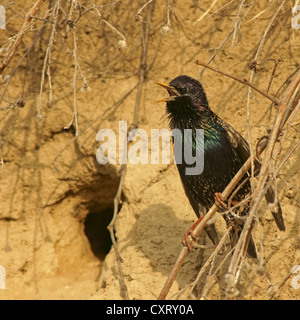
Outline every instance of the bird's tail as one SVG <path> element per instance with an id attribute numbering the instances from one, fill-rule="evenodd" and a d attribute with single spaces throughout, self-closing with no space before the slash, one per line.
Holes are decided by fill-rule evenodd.
<path id="1" fill-rule="evenodd" d="M 282 214 L 282 210 L 279 202 L 275 195 L 275 193 L 272 187 L 269 187 L 265 195 L 265 198 L 267 202 L 273 216 L 277 225 L 278 229 L 282 231 L 285 231 L 285 226 Z"/>
<path id="2" fill-rule="evenodd" d="M 250 233 L 250 237 L 248 245 L 247 252 L 248 256 L 252 258 L 257 258 L 257 252 L 256 247 L 252 236 Z"/>
<path id="3" fill-rule="evenodd" d="M 268 204 L 270 210 L 273 216 L 279 230 L 284 231 L 285 231 L 285 226 L 282 214 L 282 210 L 279 202 L 275 194 L 274 189 L 270 186 L 269 186 L 265 195 L 265 198 Z M 255 176 L 259 175 L 261 165 L 256 161 L 255 164 Z"/>
<path id="4" fill-rule="evenodd" d="M 215 246 L 216 245 L 217 245 L 219 241 L 218 238 L 218 237 L 214 224 L 212 223 L 213 224 L 209 224 L 204 227 L 206 228 L 204 228 L 207 234 Z"/>
<path id="5" fill-rule="evenodd" d="M 247 255 L 252 258 L 257 258 L 257 252 L 256 248 L 252 235 L 250 234 L 249 240 L 248 242 Z M 230 232 L 230 234 L 231 246 L 234 247 L 240 237 L 240 235 L 242 231 L 242 229 L 238 229 L 240 230 L 238 231 L 233 227 Z M 240 225 L 239 228 L 241 227 Z"/>

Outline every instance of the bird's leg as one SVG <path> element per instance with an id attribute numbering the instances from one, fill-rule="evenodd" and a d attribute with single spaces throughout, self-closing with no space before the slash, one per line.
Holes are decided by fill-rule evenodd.
<path id="1" fill-rule="evenodd" d="M 192 249 L 192 245 L 191 247 L 190 240 L 188 238 L 188 237 L 190 234 L 193 239 L 195 242 L 195 238 L 192 232 L 201 221 L 203 218 L 204 217 L 199 217 L 197 221 L 185 232 L 184 239 L 181 241 L 185 242 L 190 252 Z"/>

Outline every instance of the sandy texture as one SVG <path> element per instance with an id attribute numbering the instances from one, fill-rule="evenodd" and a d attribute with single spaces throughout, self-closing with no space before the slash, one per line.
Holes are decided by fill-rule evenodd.
<path id="1" fill-rule="evenodd" d="M 68 30 L 68 38 L 63 38 L 66 28 L 65 17 L 60 13 L 52 51 L 51 70 L 53 86 L 53 105 L 48 104 L 49 85 L 47 75 L 42 96 L 41 119 L 36 117 L 39 100 L 41 73 L 50 32 L 49 24 L 30 53 L 20 65 L 10 83 L 1 107 L 9 107 L 0 111 L 0 145 L 5 167 L 0 173 L 0 264 L 6 268 L 6 290 L 0 290 L 0 299 L 122 299 L 115 253 L 111 249 L 103 262 L 106 236 L 90 242 L 85 232 L 84 222 L 89 213 L 98 213 L 99 232 L 104 233 L 109 218 L 103 212 L 110 211 L 118 187 L 120 165 L 98 165 L 95 154 L 100 142 L 96 142 L 96 133 L 102 128 L 112 128 L 118 134 L 119 120 L 127 120 L 129 126 L 132 122 L 136 98 L 142 44 L 140 21 L 133 18 L 146 1 L 127 1 L 120 2 L 114 7 L 99 8 L 103 18 L 126 36 L 127 48 L 118 49 L 118 41 L 122 38 L 94 14 L 86 13 L 76 23 L 77 54 L 78 62 L 91 90 L 86 90 L 78 69 L 76 80 L 76 90 L 79 136 L 74 140 L 74 125 L 69 131 L 63 128 L 71 121 L 73 109 L 73 81 L 74 69 L 72 28 Z M 122 196 L 122 206 L 116 222 L 116 236 L 123 261 L 122 266 L 130 299 L 156 299 L 160 292 L 182 246 L 179 241 L 196 218 L 183 191 L 175 165 L 157 164 L 134 165 L 129 163 Z M 239 10 L 239 2 L 230 4 L 212 16 L 208 15 L 194 26 L 196 21 L 210 5 L 209 1 L 179 1 L 174 6 L 171 0 L 170 23 L 171 32 L 164 35 L 159 31 L 167 20 L 166 1 L 156 1 L 151 21 L 147 64 L 150 68 L 142 90 L 138 125 L 150 135 L 151 129 L 168 128 L 164 104 L 155 102 L 166 97 L 166 93 L 153 82 L 158 81 L 168 82 L 178 75 L 185 74 L 196 77 L 202 69 L 193 63 L 197 59 L 207 62 L 232 29 Z M 300 299 L 300 290 L 292 287 L 293 275 L 286 279 L 292 268 L 300 263 L 299 151 L 295 151 L 278 173 L 278 195 L 282 206 L 286 227 L 285 233 L 278 231 L 266 204 L 262 203 L 254 233 L 255 240 L 263 257 L 261 266 L 248 258 L 242 272 L 238 286 L 239 294 L 235 299 L 269 299 L 275 292 L 274 299 Z M 242 78 L 249 78 L 252 62 L 265 29 L 280 3 L 276 1 L 257 1 L 252 8 L 240 7 L 240 17 L 249 11 L 236 30 L 234 41 L 232 35 L 217 54 L 211 65 Z M 287 1 L 271 28 L 258 60 L 259 64 L 269 58 L 281 58 L 269 93 L 274 95 L 287 78 L 299 67 L 300 45 L 300 31 L 291 28 L 291 1 Z M 246 115 L 247 87 L 206 69 L 201 79 L 212 109 L 247 138 Z M 258 94 L 251 98 L 249 118 L 253 145 L 272 126 L 275 111 L 270 112 L 270 102 Z M 170 292 L 168 298 L 192 282 L 212 252 L 212 249 L 198 249 L 188 256 Z M 205 288 L 208 270 L 201 279 L 194 293 L 194 298 L 224 299 L 226 285 L 224 279 L 229 263 L 227 259 Z M 0 30 L 1 38 L 0 47 L 21 28 L 25 14 L 35 1 L 25 1 L 7 9 L 7 30 Z M 0 91 L 4 90 L 4 77 L 12 72 L 37 35 L 43 23 L 40 19 L 24 37 L 13 59 L 2 75 Z M 299 115 L 293 121 L 283 146 L 279 162 L 299 139 Z M 265 91 L 273 69 L 273 61 L 266 61 L 254 77 L 254 84 Z M 218 217 L 216 224 L 220 236 L 225 230 L 223 219 Z M 23 99 L 26 106 L 12 108 L 7 102 L 16 103 L 17 99 Z M 44 19 L 48 4 L 44 2 L 37 15 Z M 217 257 L 213 267 L 219 266 L 227 251 Z M 211 13 L 224 5 L 229 1 L 218 1 Z M 211 244 L 204 233 L 198 241 L 204 244 Z M 147 7 L 141 13 L 141 19 L 146 19 Z M 180 298 L 188 298 L 188 290 Z M 6 52 L 2 50 L 0 58 L 4 57 Z M 78 16 L 77 10 L 71 18 Z M 87 1 L 86 8 L 92 6 Z"/>

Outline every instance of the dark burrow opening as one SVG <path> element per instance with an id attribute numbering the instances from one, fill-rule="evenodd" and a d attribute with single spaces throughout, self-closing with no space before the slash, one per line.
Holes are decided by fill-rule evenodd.
<path id="1" fill-rule="evenodd" d="M 83 223 L 83 231 L 89 242 L 91 250 L 95 257 L 102 261 L 104 261 L 112 246 L 112 241 L 107 227 L 112 220 L 114 209 L 114 199 L 119 188 L 120 178 L 116 168 L 109 165 L 105 166 L 99 165 L 94 158 L 96 171 L 90 171 L 90 175 L 85 175 L 81 180 L 81 185 L 79 186 L 80 202 L 78 209 L 78 218 L 81 223 Z M 118 207 L 118 213 L 121 209 L 123 199 L 124 201 L 123 193 L 121 193 L 121 201 Z"/>
<path id="2" fill-rule="evenodd" d="M 85 219 L 84 224 L 84 230 L 87 237 L 90 243 L 92 251 L 97 258 L 103 261 L 110 250 L 112 245 L 110 234 L 107 227 L 111 220 L 113 216 L 114 209 L 112 207 L 108 207 L 103 210 L 99 211 L 95 211 L 88 213 Z"/>

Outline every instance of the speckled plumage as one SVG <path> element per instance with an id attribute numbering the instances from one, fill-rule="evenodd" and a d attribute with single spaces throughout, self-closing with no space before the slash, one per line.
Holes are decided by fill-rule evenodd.
<path id="1" fill-rule="evenodd" d="M 250 154 L 248 144 L 242 136 L 228 124 L 221 119 L 210 109 L 206 95 L 201 84 L 196 80 L 187 76 L 182 75 L 172 80 L 169 85 L 160 84 L 166 88 L 170 94 L 170 98 L 166 99 L 168 116 L 171 129 L 179 129 L 183 132 L 184 129 L 193 129 L 193 138 L 196 129 L 204 129 L 204 169 L 202 173 L 198 175 L 186 175 L 185 168 L 195 166 L 183 162 L 177 165 L 185 192 L 197 216 L 201 216 L 201 207 L 208 209 L 215 203 L 215 193 L 222 192 L 237 172 L 248 158 Z M 242 200 L 251 190 L 249 179 L 240 189 L 232 200 L 237 201 Z M 276 215 L 272 211 L 279 229 L 284 231 L 284 226 L 281 214 L 280 204 L 277 204 Z M 213 224 L 206 227 L 206 231 L 213 242 L 218 243 L 218 237 Z M 252 237 L 249 242 L 248 253 L 251 257 L 256 257 L 256 250 Z M 267 201 L 275 202 L 274 192 L 270 189 L 266 194 Z M 227 222 L 234 220 L 232 216 L 228 215 L 224 217 Z M 248 207 L 247 205 L 240 215 L 246 215 Z M 244 223 L 239 221 L 239 234 Z M 246 174 L 240 183 L 248 176 Z M 231 236 L 235 237 L 233 230 Z M 194 143 L 193 148 L 197 145 Z"/>

